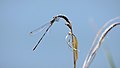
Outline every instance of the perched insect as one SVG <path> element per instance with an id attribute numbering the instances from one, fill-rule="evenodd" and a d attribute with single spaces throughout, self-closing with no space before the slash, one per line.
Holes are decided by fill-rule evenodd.
<path id="1" fill-rule="evenodd" d="M 30 34 L 36 34 L 36 33 L 41 31 L 45 29 L 46 29 L 42 36 L 37 43 L 33 49 L 33 51 L 34 51 L 43 38 L 49 30 L 51 26 L 52 26 L 54 22 L 59 20 L 60 19 L 56 16 L 54 17 L 53 18 L 49 23 L 47 23 L 44 25 L 30 32 Z"/>
<path id="2" fill-rule="evenodd" d="M 66 16 L 62 15 L 58 15 L 54 17 L 53 18 L 49 23 L 47 23 L 44 25 L 30 32 L 31 35 L 35 34 L 44 30 L 46 31 L 43 33 L 43 34 L 35 46 L 34 45 L 33 52 L 37 47 L 38 45 L 46 34 L 49 30 L 51 26 L 52 26 L 55 21 L 58 22 L 60 18 L 62 18 L 66 21 L 65 25 L 67 25 L 72 31 L 72 27 L 70 22 Z M 47 30 L 45 30 L 45 29 L 46 29 Z"/>

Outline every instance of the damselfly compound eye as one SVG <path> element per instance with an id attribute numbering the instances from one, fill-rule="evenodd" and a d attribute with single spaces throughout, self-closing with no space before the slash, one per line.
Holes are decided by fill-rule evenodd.
<path id="1" fill-rule="evenodd" d="M 60 18 L 58 16 L 54 16 L 56 17 L 52 17 L 54 18 L 56 22 L 60 22 L 59 21 Z"/>

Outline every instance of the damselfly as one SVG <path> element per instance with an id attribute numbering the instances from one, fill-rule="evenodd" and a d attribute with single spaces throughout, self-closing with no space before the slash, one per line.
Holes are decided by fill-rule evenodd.
<path id="1" fill-rule="evenodd" d="M 53 18 L 49 23 L 47 23 L 44 25 L 30 32 L 31 35 L 35 34 L 42 31 L 42 30 L 46 29 L 42 36 L 34 47 L 33 50 L 34 51 L 43 38 L 49 30 L 51 26 L 52 26 L 54 22 L 59 20 L 60 19 L 56 16 L 54 17 Z"/>
<path id="2" fill-rule="evenodd" d="M 56 21 L 58 22 L 60 18 L 63 18 L 66 21 L 66 24 L 65 25 L 67 25 L 70 28 L 70 30 L 72 30 L 72 26 L 70 22 L 66 16 L 63 15 L 57 15 L 57 16 L 53 17 L 53 19 L 49 23 L 46 23 L 46 24 L 30 32 L 31 35 L 37 34 L 35 34 L 42 31 L 45 30 L 45 31 L 35 46 L 34 46 L 33 51 L 35 50 L 38 45 L 49 30 L 51 26 L 53 25 L 53 24 Z M 45 29 L 46 29 L 46 30 Z"/>

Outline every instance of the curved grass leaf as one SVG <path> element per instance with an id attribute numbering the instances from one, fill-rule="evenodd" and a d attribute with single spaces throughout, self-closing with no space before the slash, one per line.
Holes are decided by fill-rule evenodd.
<path id="1" fill-rule="evenodd" d="M 100 37 L 97 44 L 90 50 L 90 52 L 86 58 L 85 62 L 84 60 L 83 68 L 88 68 L 92 62 L 95 57 L 97 52 L 101 45 L 101 44 L 103 41 L 105 37 L 111 29 L 118 25 L 120 25 L 120 22 L 115 22 L 117 23 L 114 23 L 107 28 L 105 30 Z"/>

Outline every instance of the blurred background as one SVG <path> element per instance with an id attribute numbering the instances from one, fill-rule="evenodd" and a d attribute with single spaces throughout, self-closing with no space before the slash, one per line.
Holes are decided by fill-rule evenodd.
<path id="1" fill-rule="evenodd" d="M 0 68 L 73 68 L 73 59 L 72 50 L 70 49 L 65 41 L 65 38 L 69 30 L 68 29 L 65 25 L 64 21 L 60 20 L 59 22 L 55 22 L 55 23 L 46 35 L 35 51 L 32 51 L 32 49 L 36 43 L 37 43 L 40 38 L 42 33 L 39 33 L 33 36 L 29 35 L 29 32 L 47 23 L 51 20 L 53 16 L 60 14 L 64 14 L 65 15 L 71 20 L 73 27 L 74 34 L 76 35 L 79 43 L 79 50 L 80 50 L 79 54 L 79 58 L 77 64 L 77 68 L 81 68 L 86 56 L 92 45 L 92 43 L 97 32 L 107 21 L 118 16 L 120 16 L 120 0 L 73 0 L 22 0 L 0 0 Z M 120 37 L 120 27 L 115 27 L 117 28 L 112 29 L 105 39 L 94 60 L 90 67 L 91 68 L 110 68 L 110 65 L 108 60 L 106 56 L 106 51 L 110 52 L 116 68 L 120 68 L 120 64 L 119 66 L 120 60 L 120 53 L 119 55 L 120 49 L 120 41 L 119 43 Z"/>

